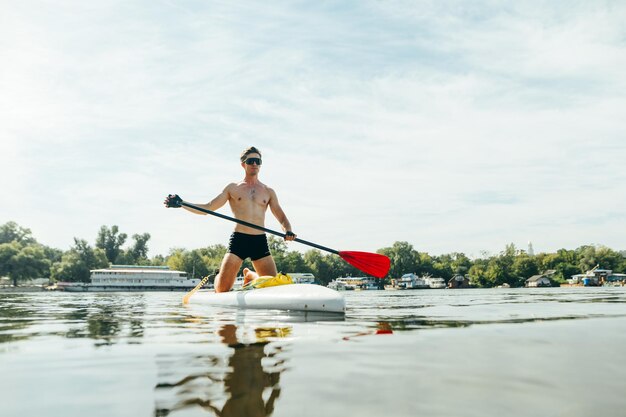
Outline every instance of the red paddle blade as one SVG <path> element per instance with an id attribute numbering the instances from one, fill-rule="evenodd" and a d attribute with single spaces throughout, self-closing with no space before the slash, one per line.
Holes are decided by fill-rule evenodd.
<path id="1" fill-rule="evenodd" d="M 384 278 L 387 274 L 390 267 L 390 259 L 384 255 L 373 253 L 353 251 L 340 251 L 339 254 L 344 260 L 353 266 L 369 275 L 379 278 Z"/>

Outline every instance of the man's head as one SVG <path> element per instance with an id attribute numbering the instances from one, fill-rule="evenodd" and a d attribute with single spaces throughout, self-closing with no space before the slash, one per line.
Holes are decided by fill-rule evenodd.
<path id="1" fill-rule="evenodd" d="M 254 153 L 258 154 L 258 158 L 261 158 L 261 153 L 256 147 L 252 146 L 243 151 L 240 157 L 241 162 L 245 162 L 250 154 Z"/>
<path id="2" fill-rule="evenodd" d="M 240 158 L 242 165 L 247 173 L 251 169 L 257 172 L 261 164 L 262 164 L 260 151 L 255 147 L 252 146 L 243 151 Z"/>

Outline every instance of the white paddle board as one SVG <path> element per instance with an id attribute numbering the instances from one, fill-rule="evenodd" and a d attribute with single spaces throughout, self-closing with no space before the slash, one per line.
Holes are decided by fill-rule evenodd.
<path id="1" fill-rule="evenodd" d="M 316 284 L 289 284 L 277 286 L 240 291 L 234 291 L 218 293 L 212 292 L 197 292 L 191 296 L 188 303 L 216 306 L 255 309 L 270 309 L 302 311 L 345 313 L 345 301 L 343 296 L 337 291 Z"/>

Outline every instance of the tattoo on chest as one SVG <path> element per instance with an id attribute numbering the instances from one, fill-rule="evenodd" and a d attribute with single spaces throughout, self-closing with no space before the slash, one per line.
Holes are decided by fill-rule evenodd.
<path id="1" fill-rule="evenodd" d="M 265 204 L 269 201 L 268 197 L 264 191 L 264 190 L 256 188 L 249 188 L 247 189 L 241 189 L 241 190 L 236 197 L 236 201 L 248 200 L 264 204 Z"/>

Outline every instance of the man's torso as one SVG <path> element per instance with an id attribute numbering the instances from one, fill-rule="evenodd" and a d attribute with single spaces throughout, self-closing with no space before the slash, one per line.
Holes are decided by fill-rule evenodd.
<path id="1" fill-rule="evenodd" d="M 270 201 L 270 192 L 267 186 L 259 182 L 252 184 L 248 184 L 244 182 L 233 184 L 229 187 L 229 203 L 234 216 L 238 219 L 246 221 L 260 226 L 264 226 L 265 214 Z M 237 224 L 234 231 L 250 234 L 260 234 L 264 232 L 243 225 Z"/>

